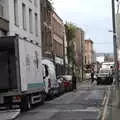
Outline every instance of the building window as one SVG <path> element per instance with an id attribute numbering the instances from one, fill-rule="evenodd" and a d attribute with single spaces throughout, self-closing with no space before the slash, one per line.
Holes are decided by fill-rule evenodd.
<path id="1" fill-rule="evenodd" d="M 37 37 L 38 35 L 38 16 L 36 12 L 35 14 L 35 33 Z"/>
<path id="2" fill-rule="evenodd" d="M 33 31 L 33 27 L 32 29 L 33 23 L 32 18 L 33 20 L 32 15 L 32 9 L 29 9 L 29 32 L 32 33 Z"/>
<path id="3" fill-rule="evenodd" d="M 15 25 L 18 25 L 18 0 L 14 0 L 14 17 Z"/>
<path id="4" fill-rule="evenodd" d="M 26 23 L 26 7 L 24 3 L 22 5 L 22 11 L 23 23 L 23 28 L 25 31 L 27 26 Z"/>
<path id="5" fill-rule="evenodd" d="M 0 17 L 4 17 L 4 8 L 1 4 L 0 7 Z"/>

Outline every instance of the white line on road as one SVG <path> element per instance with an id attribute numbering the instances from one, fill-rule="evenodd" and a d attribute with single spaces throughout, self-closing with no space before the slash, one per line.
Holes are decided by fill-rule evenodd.
<path id="1" fill-rule="evenodd" d="M 110 87 L 109 86 L 108 91 L 107 95 L 109 96 L 107 96 L 105 105 L 103 113 L 102 118 L 101 120 L 105 120 L 105 119 L 107 112 L 108 104 L 110 96 Z"/>
<path id="2" fill-rule="evenodd" d="M 80 109 L 68 110 L 64 110 L 61 112 L 99 112 L 100 110 L 96 108 L 92 108 L 92 106 L 90 109 L 90 107 L 86 109 Z"/>
<path id="3" fill-rule="evenodd" d="M 107 99 L 107 95 L 105 94 L 102 104 L 103 105 L 105 105 L 105 103 Z"/>
<path id="4" fill-rule="evenodd" d="M 74 109 L 68 110 L 64 110 L 50 109 L 41 110 L 38 112 L 49 112 L 47 113 L 52 112 L 56 113 L 59 112 L 99 112 L 101 110 L 95 107 L 89 107 L 85 109 Z"/>

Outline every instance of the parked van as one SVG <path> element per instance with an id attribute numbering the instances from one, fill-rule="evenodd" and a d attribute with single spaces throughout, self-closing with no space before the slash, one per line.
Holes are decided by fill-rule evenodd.
<path id="1" fill-rule="evenodd" d="M 54 63 L 49 60 L 45 59 L 43 61 L 42 59 L 43 71 L 43 79 L 44 77 L 43 81 L 44 79 L 45 90 L 47 97 L 51 98 L 58 94 L 59 94 L 58 91 L 58 81 L 57 83 L 55 68 Z"/>

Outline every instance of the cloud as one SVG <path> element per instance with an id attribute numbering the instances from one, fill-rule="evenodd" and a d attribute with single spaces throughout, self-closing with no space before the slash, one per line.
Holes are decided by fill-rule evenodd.
<path id="1" fill-rule="evenodd" d="M 83 28 L 86 33 L 86 38 L 90 37 L 96 43 L 112 43 L 112 36 L 108 31 L 112 29 L 112 25 L 111 10 L 111 0 L 73 0 L 75 1 L 67 0 L 54 0 L 54 6 L 56 10 L 56 11 L 61 18 L 65 21 L 67 21 L 65 20 L 71 21 L 80 27 Z M 95 44 L 95 50 L 101 52 L 111 52 L 114 50 L 112 49 L 111 49 L 113 45 L 111 44 Z"/>
<path id="2" fill-rule="evenodd" d="M 72 1 L 68 0 L 54 0 L 54 5 L 58 13 L 59 11 L 59 13 L 66 12 L 73 12 L 88 13 L 92 13 L 98 15 L 109 15 L 111 14 L 110 10 L 111 12 L 111 1 L 109 0 L 76 0 Z"/>

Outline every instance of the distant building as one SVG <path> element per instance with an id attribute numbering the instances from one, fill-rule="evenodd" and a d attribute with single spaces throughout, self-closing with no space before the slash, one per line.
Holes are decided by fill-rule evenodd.
<path id="1" fill-rule="evenodd" d="M 76 33 L 75 46 L 76 60 L 77 63 L 81 68 L 83 63 L 84 66 L 84 49 L 85 45 L 84 38 L 84 32 L 81 28 L 77 28 Z"/>
<path id="2" fill-rule="evenodd" d="M 96 61 L 100 63 L 104 62 L 105 57 L 103 56 L 98 56 L 100 57 L 96 57 Z"/>
<path id="3" fill-rule="evenodd" d="M 104 62 L 113 62 L 114 61 L 114 57 L 109 54 L 104 54 Z"/>
<path id="4" fill-rule="evenodd" d="M 93 51 L 93 63 L 96 63 L 96 53 L 97 52 Z"/>
<path id="5" fill-rule="evenodd" d="M 89 39 L 87 40 L 85 40 L 85 64 L 88 65 L 93 63 L 94 61 L 93 57 L 94 58 L 93 44 L 93 41 Z"/>

